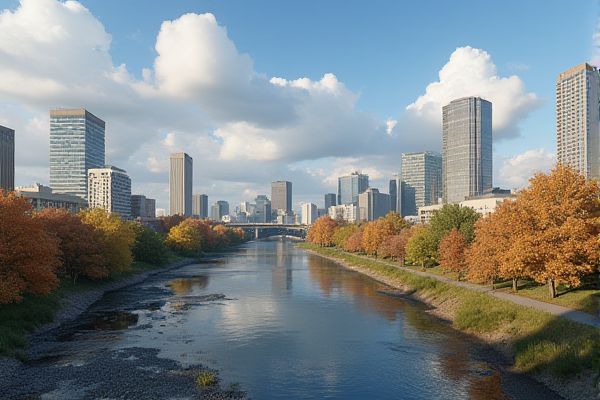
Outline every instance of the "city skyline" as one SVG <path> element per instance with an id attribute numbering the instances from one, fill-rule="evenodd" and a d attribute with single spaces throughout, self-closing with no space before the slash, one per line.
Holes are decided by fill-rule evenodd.
<path id="1" fill-rule="evenodd" d="M 9 41 L 0 38 L 0 49 L 11 56 L 12 68 L 3 65 L 5 75 L 18 77 L 22 85 L 0 89 L 4 107 L 0 108 L 0 124 L 16 130 L 16 186 L 28 186 L 35 182 L 47 184 L 48 110 L 58 107 L 85 107 L 106 121 L 106 159 L 128 171 L 132 179 L 132 191 L 157 199 L 157 207 L 168 209 L 168 152 L 187 151 L 195 160 L 194 191 L 235 204 L 269 192 L 269 182 L 276 177 L 294 182 L 294 211 L 305 201 L 322 206 L 323 194 L 336 191 L 336 178 L 357 169 L 369 174 L 372 186 L 385 191 L 392 173 L 398 173 L 400 152 L 441 150 L 440 104 L 465 95 L 480 95 L 494 103 L 494 172 L 494 186 L 521 187 L 533 170 L 546 170 L 554 161 L 556 134 L 554 111 L 555 76 L 577 64 L 597 61 L 593 39 L 596 29 L 597 4 L 589 2 L 578 10 L 563 10 L 558 2 L 546 2 L 543 10 L 531 5 L 505 4 L 487 24 L 499 24 L 511 8 L 520 7 L 519 21 L 530 20 L 532 15 L 543 16 L 549 26 L 558 19 L 575 28 L 566 33 L 543 28 L 525 38 L 517 32 L 507 33 L 522 40 L 554 42 L 552 54 L 505 37 L 501 46 L 497 37 L 484 32 L 459 33 L 460 20 L 449 22 L 450 33 L 427 52 L 420 51 L 427 41 L 393 45 L 392 37 L 405 34 L 402 27 L 368 27 L 381 46 L 421 55 L 412 66 L 389 54 L 393 67 L 379 65 L 370 69 L 355 68 L 346 62 L 337 62 L 317 46 L 318 57 L 303 57 L 303 62 L 291 61 L 293 45 L 274 60 L 256 39 L 258 33 L 275 28 L 275 22 L 258 29 L 251 22 L 263 18 L 273 21 L 275 11 L 259 6 L 249 22 L 239 16 L 248 6 L 183 2 L 169 11 L 155 3 L 134 27 L 111 16 L 117 3 L 89 1 L 67 5 L 48 0 L 33 2 L 0 1 L 7 17 L 2 22 L 27 27 L 24 10 L 33 16 L 47 10 L 47 23 L 59 20 L 74 42 L 66 47 L 62 37 L 50 37 L 45 46 L 25 35 L 35 53 L 15 53 Z M 362 12 L 380 16 L 399 6 L 388 4 L 377 7 L 342 6 L 346 18 L 335 22 L 346 33 Z M 172 63 L 181 49 L 216 56 L 219 72 L 209 68 L 201 60 L 194 60 L 187 71 Z M 341 42 L 336 57 L 355 59 L 357 51 L 370 52 L 363 44 L 356 49 Z M 435 23 L 424 19 L 424 8 L 414 4 L 401 9 L 415 17 L 415 24 Z M 55 65 L 43 58 L 54 51 L 65 60 L 82 60 Z M 311 33 L 296 45 L 304 51 L 318 43 Z M 238 104 L 227 96 L 223 82 L 230 77 Z M 190 78 L 193 71 L 203 71 L 213 86 Z M 248 76 L 257 89 L 254 93 L 239 83 L 242 76 Z M 306 136 L 318 118 L 330 131 L 317 130 Z M 192 107 L 207 118 L 197 119 L 183 110 Z M 471 14 L 467 3 L 456 5 L 457 13 Z M 284 19 L 290 28 L 281 35 L 290 40 L 295 25 Z M 87 81 L 98 91 L 74 90 Z M 465 81 L 458 71 L 471 68 L 473 74 Z M 456 84 L 462 80 L 466 89 L 479 93 L 461 93 Z M 39 63 L 48 66 L 43 73 L 27 65 Z M 48 81 L 45 91 L 31 82 Z M 194 88 L 194 93 L 179 91 L 187 86 Z M 27 28 L 35 33 L 41 26 Z M 336 140 L 343 131 L 345 140 Z M 340 3 L 325 7 L 341 8 Z M 527 54 L 522 48 L 535 48 Z M 132 2 L 126 8 L 140 5 Z"/>

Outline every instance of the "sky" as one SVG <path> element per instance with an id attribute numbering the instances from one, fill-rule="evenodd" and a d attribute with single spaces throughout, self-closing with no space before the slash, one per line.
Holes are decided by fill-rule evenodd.
<path id="1" fill-rule="evenodd" d="M 337 191 L 337 177 L 358 170 L 370 175 L 371 185 L 387 193 L 387 181 L 399 170 L 402 151 L 441 151 L 441 107 L 457 97 L 480 96 L 493 102 L 494 162 L 494 187 L 523 188 L 533 173 L 550 169 L 555 161 L 555 83 L 557 74 L 584 61 L 600 65 L 598 2 L 581 0 L 574 5 L 561 0 L 483 2 L 462 0 L 425 2 L 389 1 L 233 1 L 87 0 L 62 2 L 55 0 L 0 0 L 0 124 L 16 130 L 16 186 L 25 186 L 35 182 L 48 183 L 49 108 L 83 106 L 106 122 L 107 163 L 126 169 L 132 180 L 132 192 L 157 198 L 157 208 L 168 208 L 168 159 L 171 152 L 184 151 L 194 158 L 194 193 L 207 193 L 210 201 L 227 200 L 233 207 L 241 201 L 252 201 L 257 194 L 270 194 L 270 181 L 292 180 L 294 208 L 298 210 L 301 202 L 312 201 L 322 208 L 324 193 Z"/>

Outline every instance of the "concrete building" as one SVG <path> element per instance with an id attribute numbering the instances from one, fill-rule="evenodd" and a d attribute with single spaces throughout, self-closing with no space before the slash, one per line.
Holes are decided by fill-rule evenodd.
<path id="1" fill-rule="evenodd" d="M 271 202 L 266 195 L 258 195 L 255 200 L 255 211 L 252 217 L 253 222 L 260 223 L 272 222 L 272 207 Z"/>
<path id="2" fill-rule="evenodd" d="M 87 200 L 88 192 L 88 169 L 93 168 L 102 168 L 105 164 L 105 122 L 85 109 L 55 109 L 50 111 L 50 156 L 49 160 L 50 184 L 54 192 L 73 194 Z"/>
<path id="3" fill-rule="evenodd" d="M 402 185 L 401 207 L 400 212 L 402 216 L 417 215 L 417 208 L 437 203 L 443 194 L 442 175 L 442 158 L 440 154 L 433 152 L 414 152 L 412 153 L 403 153 L 401 156 L 402 163 L 401 176 Z"/>
<path id="4" fill-rule="evenodd" d="M 131 219 L 131 181 L 125 170 L 112 166 L 106 166 L 103 168 L 92 168 L 88 170 L 88 203 L 90 208 L 101 208 L 109 212 L 118 214 L 124 219 Z"/>
<path id="5" fill-rule="evenodd" d="M 135 194 L 131 196 L 131 217 L 134 219 L 140 218 L 143 219 L 147 218 L 146 200 L 146 196 L 142 195 Z"/>
<path id="6" fill-rule="evenodd" d="M 50 187 L 36 183 L 30 187 L 20 187 L 15 189 L 16 194 L 27 199 L 32 206 L 34 210 L 41 210 L 47 208 L 60 208 L 68 210 L 70 212 L 75 213 L 87 207 L 87 202 L 82 198 L 78 196 L 58 193 L 54 193 Z"/>
<path id="7" fill-rule="evenodd" d="M 456 203 L 463 201 L 466 197 L 480 195 L 483 191 L 492 187 L 492 103 L 478 97 L 467 97 L 452 101 L 443 108 L 443 197 L 444 203 Z"/>
<path id="8" fill-rule="evenodd" d="M 337 195 L 334 193 L 326 193 L 324 197 L 324 206 L 325 210 L 329 210 L 330 207 L 337 205 Z"/>
<path id="9" fill-rule="evenodd" d="M 146 198 L 146 214 L 147 218 L 151 219 L 155 219 L 156 217 L 156 199 Z"/>
<path id="10" fill-rule="evenodd" d="M 370 188 L 359 195 L 358 203 L 359 211 L 359 220 L 364 221 L 372 221 L 384 216 L 390 211 L 390 198 L 389 194 L 380 193 L 378 189 L 374 188 Z"/>
<path id="11" fill-rule="evenodd" d="M 283 210 L 286 214 L 290 214 L 292 211 L 292 183 L 288 181 L 276 181 L 271 183 L 271 204 L 272 212 L 275 213 L 279 210 Z"/>
<path id="12" fill-rule="evenodd" d="M 392 179 L 390 179 L 389 184 L 390 206 L 390 211 L 396 212 L 402 214 L 402 183 L 400 175 L 393 175 Z"/>
<path id="13" fill-rule="evenodd" d="M 188 217 L 192 215 L 192 197 L 193 175 L 193 159 L 186 153 L 181 152 L 170 154 L 170 215 L 182 215 Z"/>
<path id="14" fill-rule="evenodd" d="M 318 217 L 317 205 L 313 203 L 303 203 L 301 207 L 301 224 L 307 225 L 311 225 L 315 222 Z"/>
<path id="15" fill-rule="evenodd" d="M 351 204 L 358 205 L 358 196 L 369 188 L 369 176 L 358 172 L 354 172 L 349 175 L 343 176 L 338 178 L 338 204 Z"/>
<path id="16" fill-rule="evenodd" d="M 0 125 L 0 190 L 10 191 L 14 190 L 15 160 L 15 143 L 14 130 Z"/>
<path id="17" fill-rule="evenodd" d="M 358 221 L 359 217 L 358 206 L 351 204 L 349 205 L 341 205 L 331 206 L 328 210 L 328 214 L 332 219 L 337 220 L 342 220 L 350 223 L 354 223 Z"/>
<path id="18" fill-rule="evenodd" d="M 570 166 L 581 172 L 589 179 L 593 178 L 600 179 L 600 74 L 597 68 L 588 64 L 580 64 L 558 75 L 556 88 L 557 162 Z"/>
<path id="19" fill-rule="evenodd" d="M 204 219 L 208 218 L 208 196 L 205 194 L 194 194 L 192 200 L 192 215 L 200 219 Z"/>
<path id="20" fill-rule="evenodd" d="M 229 203 L 226 201 L 221 200 L 216 202 L 211 206 L 211 208 L 210 219 L 218 222 L 222 221 L 223 217 L 229 215 Z"/>
<path id="21" fill-rule="evenodd" d="M 433 205 L 419 207 L 418 212 L 418 222 L 422 224 L 428 224 L 430 221 L 435 212 L 439 211 L 443 206 L 443 204 L 435 204 Z"/>

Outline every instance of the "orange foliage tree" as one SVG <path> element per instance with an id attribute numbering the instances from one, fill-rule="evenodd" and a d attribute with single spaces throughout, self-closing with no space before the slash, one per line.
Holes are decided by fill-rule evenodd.
<path id="1" fill-rule="evenodd" d="M 335 230 L 339 223 L 335 221 L 328 216 L 324 216 L 316 220 L 309 230 L 307 237 L 307 240 L 311 243 L 316 244 L 323 247 L 330 247 L 334 245 L 334 240 L 333 238 Z"/>
<path id="2" fill-rule="evenodd" d="M 363 252 L 364 250 L 362 246 L 362 241 L 363 231 L 360 227 L 359 229 L 349 236 L 345 243 L 343 247 L 345 251 L 354 252 Z"/>
<path id="3" fill-rule="evenodd" d="M 390 258 L 399 261 L 402 266 L 406 255 L 406 246 L 411 235 L 413 231 L 407 228 L 408 229 L 402 229 L 402 231 L 398 234 L 390 236 L 383 241 L 379 247 L 377 251 L 378 256 L 384 258 Z"/>
<path id="4" fill-rule="evenodd" d="M 167 246 L 176 251 L 188 256 L 196 256 L 201 254 L 203 249 L 203 234 L 210 230 L 214 235 L 214 231 L 208 226 L 206 230 L 207 225 L 201 221 L 189 218 L 188 218 L 170 229 L 165 242 Z"/>
<path id="5" fill-rule="evenodd" d="M 43 224 L 45 230 L 58 239 L 59 245 L 59 256 L 62 263 L 62 270 L 75 283 L 79 276 L 83 276 L 94 279 L 107 277 L 109 273 L 102 243 L 98 236 L 91 226 L 84 224 L 79 217 L 63 209 L 57 209 L 47 208 L 34 216 Z"/>
<path id="6" fill-rule="evenodd" d="M 12 193 L 5 193 L 0 190 L 0 304 L 22 301 L 22 295 L 26 293 L 39 294 L 47 294 L 58 286 L 58 279 L 55 272 L 60 264 L 58 256 L 58 244 L 56 239 L 46 233 L 41 222 L 31 217 L 31 207 L 25 199 L 16 196 Z"/>
<path id="7" fill-rule="evenodd" d="M 468 244 L 463 234 L 458 229 L 454 228 L 443 237 L 438 247 L 439 261 L 442 268 L 445 272 L 457 272 L 459 281 L 466 269 L 465 252 Z"/>
<path id="8" fill-rule="evenodd" d="M 370 255 L 378 255 L 377 252 L 381 244 L 389 237 L 399 233 L 404 228 L 408 227 L 408 225 L 399 214 L 391 212 L 384 217 L 368 223 L 364 226 L 362 241 L 363 239 L 362 246 L 365 252 Z"/>

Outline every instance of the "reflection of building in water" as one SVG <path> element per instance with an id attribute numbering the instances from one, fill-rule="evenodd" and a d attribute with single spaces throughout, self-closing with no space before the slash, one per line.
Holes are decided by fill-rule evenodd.
<path id="1" fill-rule="evenodd" d="M 275 256 L 276 260 L 272 267 L 272 284 L 273 292 L 284 292 L 292 290 L 292 260 L 289 254 L 286 255 L 286 242 L 282 240 L 277 241 L 275 246 L 276 252 Z"/>
<path id="2" fill-rule="evenodd" d="M 196 290 L 203 289 L 207 287 L 208 283 L 208 276 L 195 276 L 195 277 L 175 279 L 170 282 L 169 286 L 174 293 L 178 295 L 183 295 L 188 294 Z"/>

